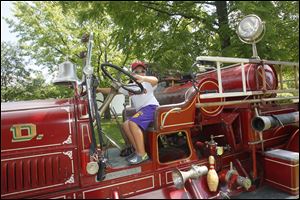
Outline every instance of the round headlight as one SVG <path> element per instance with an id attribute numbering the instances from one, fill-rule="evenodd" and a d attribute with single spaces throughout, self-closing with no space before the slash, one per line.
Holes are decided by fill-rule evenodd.
<path id="1" fill-rule="evenodd" d="M 264 33 L 264 28 L 265 30 L 264 24 L 258 16 L 254 15 L 246 15 L 248 16 L 244 17 L 238 25 L 237 29 L 237 33 L 239 37 L 243 42 L 248 43 L 255 43 L 262 39 L 262 37 Z"/>

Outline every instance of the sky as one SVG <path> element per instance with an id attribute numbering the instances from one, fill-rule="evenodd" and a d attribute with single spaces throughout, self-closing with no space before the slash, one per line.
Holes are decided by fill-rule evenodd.
<path id="1" fill-rule="evenodd" d="M 8 24 L 6 22 L 3 18 L 4 17 L 11 18 L 9 19 L 13 18 L 12 12 L 11 9 L 13 6 L 12 1 L 1 1 L 1 41 L 9 41 L 15 43 L 13 42 L 17 42 L 17 38 L 15 33 L 10 33 L 9 30 Z"/>

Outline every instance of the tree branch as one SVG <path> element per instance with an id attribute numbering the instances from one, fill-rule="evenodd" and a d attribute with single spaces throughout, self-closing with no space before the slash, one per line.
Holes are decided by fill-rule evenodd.
<path id="1" fill-rule="evenodd" d="M 142 6 L 147 8 L 150 9 L 154 10 L 161 13 L 166 14 L 170 16 L 174 16 L 179 15 L 185 18 L 190 19 L 195 19 L 199 21 L 202 21 L 203 23 L 203 19 L 197 16 L 193 15 L 189 15 L 184 13 L 178 12 L 170 12 L 156 8 L 145 4 L 141 3 Z"/>
<path id="2" fill-rule="evenodd" d="M 206 4 L 215 6 L 215 2 L 214 1 L 208 2 L 210 1 L 193 1 L 191 2 L 198 4 L 196 3 L 202 4 Z"/>
<path id="3" fill-rule="evenodd" d="M 66 53 L 65 53 L 61 50 L 47 42 L 49 46 L 56 50 L 58 52 L 63 56 L 66 56 Z M 71 62 L 76 63 L 76 61 L 70 57 L 67 58 L 71 60 L 69 61 L 73 61 Z"/>

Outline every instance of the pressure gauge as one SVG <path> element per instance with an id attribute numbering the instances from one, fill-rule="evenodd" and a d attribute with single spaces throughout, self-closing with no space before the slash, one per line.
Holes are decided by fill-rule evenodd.
<path id="1" fill-rule="evenodd" d="M 252 15 L 248 15 L 244 18 L 241 21 L 238 25 L 237 30 L 236 30 L 239 37 L 243 42 L 248 43 L 256 43 L 260 40 L 261 40 L 264 34 L 265 27 L 264 24 L 258 16 L 251 14 Z"/>
<path id="2" fill-rule="evenodd" d="M 97 173 L 99 169 L 99 167 L 98 163 L 93 161 L 94 162 L 89 162 L 86 167 L 87 173 L 91 175 L 93 175 Z"/>

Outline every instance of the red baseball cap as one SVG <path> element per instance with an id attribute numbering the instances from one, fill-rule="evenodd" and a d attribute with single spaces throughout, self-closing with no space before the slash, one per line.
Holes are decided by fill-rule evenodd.
<path id="1" fill-rule="evenodd" d="M 144 62 L 140 61 L 135 61 L 137 62 L 132 63 L 131 67 L 132 71 L 133 71 L 138 67 L 140 66 L 144 68 L 145 70 L 147 68 L 146 64 Z"/>

